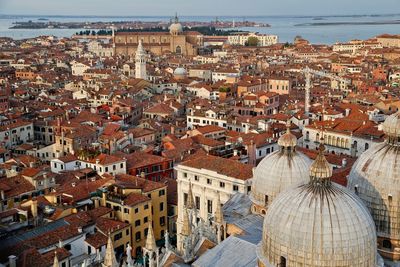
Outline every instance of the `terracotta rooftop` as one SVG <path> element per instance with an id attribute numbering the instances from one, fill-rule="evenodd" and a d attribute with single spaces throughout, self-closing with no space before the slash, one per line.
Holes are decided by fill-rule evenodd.
<path id="1" fill-rule="evenodd" d="M 252 170 L 252 166 L 238 162 L 233 160 L 208 155 L 205 156 L 186 161 L 181 163 L 181 165 L 193 168 L 200 169 L 204 169 L 214 171 L 219 174 L 224 175 L 238 179 L 243 180 L 251 179 L 253 176 Z"/>
<path id="2" fill-rule="evenodd" d="M 97 219 L 96 224 L 96 228 L 97 228 L 104 234 L 113 233 L 115 232 L 123 229 L 130 226 L 129 224 L 124 222 L 107 218 L 103 218 L 101 217 Z"/>

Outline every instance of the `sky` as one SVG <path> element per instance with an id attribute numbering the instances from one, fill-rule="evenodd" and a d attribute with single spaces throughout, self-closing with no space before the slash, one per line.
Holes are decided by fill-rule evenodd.
<path id="1" fill-rule="evenodd" d="M 365 14 L 387 14 L 400 13 L 399 5 L 398 4 L 399 0 L 382 0 L 378 1 L 372 0 L 0 0 L 0 14 L 17 15 L 86 15 L 109 16 L 170 16 L 176 12 L 182 16 L 206 15 L 211 16 L 256 16 L 261 15 L 265 16 L 278 15 L 342 15 Z"/>

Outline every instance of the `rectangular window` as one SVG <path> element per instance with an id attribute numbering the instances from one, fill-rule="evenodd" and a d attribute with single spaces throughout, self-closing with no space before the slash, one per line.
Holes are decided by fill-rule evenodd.
<path id="1" fill-rule="evenodd" d="M 183 173 L 184 178 L 187 178 L 187 173 Z"/>
<path id="2" fill-rule="evenodd" d="M 207 209 L 208 213 L 212 214 L 213 212 L 212 206 L 213 202 L 212 200 L 207 200 Z"/>
<path id="3" fill-rule="evenodd" d="M 135 238 L 137 242 L 141 240 L 141 232 L 136 232 L 135 237 Z"/>
<path id="4" fill-rule="evenodd" d="M 233 191 L 239 191 L 239 189 L 238 185 L 233 185 Z"/>
<path id="5" fill-rule="evenodd" d="M 195 196 L 195 200 L 196 208 L 199 209 L 200 209 L 200 197 L 199 196 Z"/>
<path id="6" fill-rule="evenodd" d="M 161 196 L 165 195 L 165 190 L 163 189 L 159 191 L 159 196 Z"/>
<path id="7" fill-rule="evenodd" d="M 144 217 L 144 223 L 147 223 L 148 221 L 148 217 L 146 217 L 148 216 Z"/>
<path id="8" fill-rule="evenodd" d="M 141 219 L 135 221 L 135 226 L 140 226 L 140 220 Z"/>
<path id="9" fill-rule="evenodd" d="M 144 204 L 144 208 L 146 211 L 149 207 L 149 205 L 147 203 L 145 206 Z"/>
<path id="10" fill-rule="evenodd" d="M 124 208 L 124 213 L 129 214 L 129 209 L 128 208 Z"/>
<path id="11" fill-rule="evenodd" d="M 163 226 L 165 225 L 165 216 L 161 216 L 163 217 L 160 217 L 160 225 Z"/>
<path id="12" fill-rule="evenodd" d="M 199 176 L 195 175 L 194 177 L 195 181 L 199 181 Z"/>
<path id="13" fill-rule="evenodd" d="M 163 211 L 164 209 L 164 204 L 162 201 L 160 204 L 160 211 Z"/>
<path id="14" fill-rule="evenodd" d="M 225 188 L 225 183 L 224 182 L 220 182 L 220 186 L 221 188 Z"/>
<path id="15" fill-rule="evenodd" d="M 122 238 L 122 233 L 117 233 L 119 234 L 114 235 L 114 241 L 116 241 Z"/>
<path id="16" fill-rule="evenodd" d="M 136 215 L 139 211 L 139 208 L 135 208 L 135 211 L 134 211 Z"/>
<path id="17" fill-rule="evenodd" d="M 212 180 L 208 178 L 207 179 L 207 184 L 211 185 L 212 184 Z"/>
<path id="18" fill-rule="evenodd" d="M 126 235 L 129 235 L 129 229 L 126 229 Z"/>
<path id="19" fill-rule="evenodd" d="M 188 196 L 188 194 L 186 193 L 184 193 L 184 204 L 186 207 Z"/>

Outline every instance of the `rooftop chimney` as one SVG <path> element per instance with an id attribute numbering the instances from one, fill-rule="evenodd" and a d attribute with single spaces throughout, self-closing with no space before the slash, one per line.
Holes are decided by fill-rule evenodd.
<path id="1" fill-rule="evenodd" d="M 12 267 L 16 267 L 16 265 L 17 257 L 14 255 L 10 255 L 9 257 L 8 255 L 9 262 L 9 266 Z"/>

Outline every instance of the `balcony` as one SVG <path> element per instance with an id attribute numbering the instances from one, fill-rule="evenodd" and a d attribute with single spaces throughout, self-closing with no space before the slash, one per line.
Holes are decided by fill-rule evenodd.
<path id="1" fill-rule="evenodd" d="M 116 203 L 120 204 L 123 203 L 124 199 L 126 199 L 126 196 L 120 194 L 112 193 L 108 193 L 106 196 L 106 200 Z"/>

